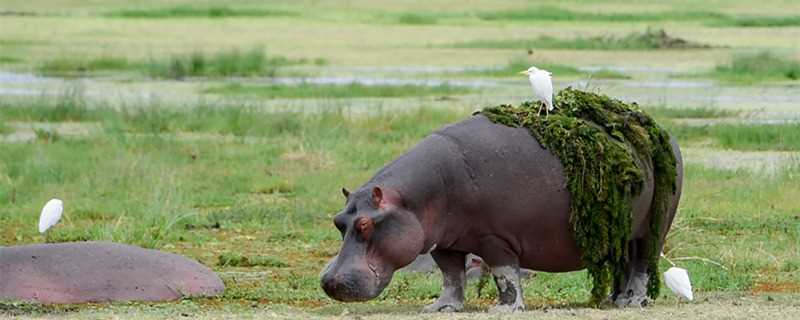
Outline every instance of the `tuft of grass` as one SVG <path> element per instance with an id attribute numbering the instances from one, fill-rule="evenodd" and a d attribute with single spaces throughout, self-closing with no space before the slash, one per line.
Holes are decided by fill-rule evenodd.
<path id="1" fill-rule="evenodd" d="M 243 17 L 262 17 L 285 16 L 295 16 L 297 13 L 289 11 L 269 9 L 243 8 L 232 8 L 221 6 L 215 6 L 204 8 L 200 8 L 185 6 L 178 6 L 178 7 L 154 9 L 131 9 L 119 10 L 106 13 L 105 15 L 109 17 L 128 18 L 145 18 L 152 19 L 175 18 L 220 18 Z"/>
<path id="2" fill-rule="evenodd" d="M 588 22 L 643 22 L 666 21 L 704 22 L 708 25 L 713 26 L 748 27 L 788 27 L 800 25 L 800 16 L 796 15 L 782 16 L 732 16 L 717 12 L 705 11 L 672 11 L 650 12 L 614 13 L 604 13 L 577 11 L 553 7 L 544 6 L 518 10 L 512 10 L 489 12 L 480 12 L 476 15 L 481 19 L 489 21 L 565 21 Z"/>
<path id="3" fill-rule="evenodd" d="M 2 112 L 0 117 L 9 120 L 52 122 L 79 121 L 90 121 L 99 119 L 101 110 L 91 110 L 86 101 L 84 94 L 84 88 L 79 85 L 69 85 L 59 94 L 54 98 L 43 96 L 32 99 L 27 99 L 23 101 L 14 101 L 0 100 L 0 108 Z"/>
<path id="4" fill-rule="evenodd" d="M 290 65 L 310 63 L 306 60 L 293 60 L 280 56 L 270 56 L 266 54 L 263 48 L 253 48 L 248 50 L 230 49 L 211 54 L 200 52 L 173 56 L 167 59 L 151 59 L 147 61 L 130 61 L 125 58 L 113 57 L 103 57 L 88 59 L 60 58 L 43 62 L 36 68 L 40 74 L 65 76 L 90 74 L 94 72 L 113 71 L 128 71 L 142 73 L 156 78 L 181 79 L 188 77 L 262 76 L 274 76 L 279 68 Z M 312 62 L 318 65 L 328 63 L 323 59 L 318 58 Z"/>
<path id="5" fill-rule="evenodd" d="M 228 267 L 270 267 L 279 268 L 288 267 L 289 265 L 281 259 L 269 256 L 251 256 L 249 257 L 241 255 L 237 253 L 224 253 L 218 256 L 217 266 Z"/>
<path id="6" fill-rule="evenodd" d="M 716 118 L 734 117 L 740 114 L 740 111 L 706 107 L 692 107 L 688 108 L 666 107 L 643 107 L 642 109 L 652 116 L 656 118 L 685 119 Z"/>
<path id="7" fill-rule="evenodd" d="M 762 125 L 738 124 L 724 124 L 700 126 L 677 125 L 667 122 L 668 131 L 682 141 L 695 141 L 707 139 L 712 139 L 719 147 L 736 150 L 750 150 L 761 151 L 765 150 L 778 151 L 800 151 L 800 124 Z"/>
<path id="8" fill-rule="evenodd" d="M 738 17 L 734 17 L 722 20 L 711 25 L 719 26 L 742 27 L 785 27 L 800 26 L 800 16 L 794 15 L 796 16 L 758 16 Z"/>
<path id="9" fill-rule="evenodd" d="M 431 14 L 419 13 L 403 13 L 397 17 L 397 23 L 411 25 L 432 25 L 437 24 L 438 20 L 436 16 Z"/>
<path id="10" fill-rule="evenodd" d="M 621 13 L 599 13 L 574 11 L 560 8 L 544 6 L 546 7 L 531 8 L 520 10 L 513 10 L 490 12 L 482 12 L 477 14 L 480 19 L 491 21 L 579 21 L 584 22 L 588 21 L 597 22 L 640 22 L 663 21 L 667 20 L 674 21 L 685 21 L 725 19 L 727 16 L 719 13 L 703 11 L 675 11 L 653 12 Z"/>
<path id="11" fill-rule="evenodd" d="M 268 57 L 262 48 L 254 48 L 246 51 L 235 49 L 219 52 L 213 55 L 208 55 L 200 52 L 196 52 L 188 55 L 177 55 L 165 61 L 151 60 L 147 66 L 150 75 L 158 78 L 181 79 L 192 76 L 220 77 L 231 76 L 274 76 L 279 67 L 300 63 L 300 61 L 293 61 L 280 56 Z"/>
<path id="12" fill-rule="evenodd" d="M 734 55 L 730 62 L 726 64 L 717 65 L 710 75 L 727 82 L 746 84 L 765 81 L 800 80 L 800 61 L 792 60 L 785 58 L 770 52 L 764 51 L 764 52 L 741 54 Z"/>
<path id="13" fill-rule="evenodd" d="M 722 147 L 729 149 L 750 150 L 769 150 L 796 151 L 800 150 L 800 124 L 774 125 L 731 125 L 728 124 L 709 127 L 711 135 L 717 139 Z"/>
<path id="14" fill-rule="evenodd" d="M 477 40 L 453 44 L 452 47 L 461 48 L 524 49 L 536 48 L 542 49 L 600 50 L 646 50 L 669 49 L 710 48 L 710 46 L 692 42 L 679 38 L 670 36 L 662 29 L 648 29 L 644 32 L 637 32 L 621 37 L 608 36 L 604 37 L 592 37 L 586 38 L 580 37 L 573 39 L 558 39 L 547 36 L 529 40 L 520 39 L 500 40 Z"/>
<path id="15" fill-rule="evenodd" d="M 22 62 L 24 61 L 20 58 L 16 57 L 1 55 L 0 55 L 0 64 L 13 64 Z"/>
<path id="16" fill-rule="evenodd" d="M 36 139 L 45 143 L 54 143 L 60 140 L 61 138 L 57 131 L 53 130 L 41 129 L 35 129 L 35 133 Z"/>
<path id="17" fill-rule="evenodd" d="M 45 61 L 39 64 L 36 69 L 40 74 L 65 76 L 76 75 L 99 71 L 117 71 L 134 69 L 138 66 L 124 58 L 112 57 L 97 57 L 99 58 L 85 59 L 63 58 L 58 58 L 53 60 Z"/>
<path id="18" fill-rule="evenodd" d="M 221 86 L 213 87 L 203 90 L 203 93 L 212 94 L 240 96 L 250 96 L 268 98 L 348 98 L 371 97 L 399 97 L 422 96 L 445 96 L 471 93 L 471 89 L 443 84 L 434 86 L 416 85 L 366 85 L 355 83 L 344 85 L 303 83 L 296 85 L 284 85 L 280 84 L 270 85 L 249 85 L 234 83 Z"/>
<path id="19" fill-rule="evenodd" d="M 13 132 L 13 129 L 9 126 L 1 119 L 0 120 L 0 135 L 8 134 Z"/>

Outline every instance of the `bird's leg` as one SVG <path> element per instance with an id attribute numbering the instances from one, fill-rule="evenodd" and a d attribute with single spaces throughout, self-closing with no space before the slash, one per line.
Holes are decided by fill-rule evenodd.
<path id="1" fill-rule="evenodd" d="M 540 116 L 541 114 L 542 109 L 543 107 L 543 103 L 540 102 L 540 106 L 537 113 L 537 116 Z"/>

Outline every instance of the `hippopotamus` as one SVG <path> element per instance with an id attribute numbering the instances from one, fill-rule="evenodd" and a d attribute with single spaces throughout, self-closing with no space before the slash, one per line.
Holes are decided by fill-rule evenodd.
<path id="1" fill-rule="evenodd" d="M 220 278 L 210 269 L 193 260 L 175 254 L 109 242 L 73 242 L 67 243 L 26 245 L 0 248 L 0 300 L 22 300 L 49 304 L 124 301 L 165 301 L 197 296 L 215 296 L 223 293 L 224 285 Z"/>
<path id="2" fill-rule="evenodd" d="M 342 189 L 347 204 L 332 220 L 342 237 L 343 242 L 340 250 L 325 267 L 321 274 L 321 287 L 329 297 L 344 302 L 368 300 L 377 297 L 390 282 L 394 271 L 410 263 L 420 254 L 431 253 L 443 276 L 443 289 L 437 300 L 422 310 L 430 312 L 459 311 L 464 309 L 465 256 L 470 253 L 480 256 L 490 268 L 498 291 L 498 301 L 491 311 L 514 311 L 524 309 L 519 269 L 524 268 L 547 272 L 569 272 L 585 269 L 570 221 L 570 196 L 562 164 L 554 154 L 542 147 L 528 130 L 496 124 L 481 114 L 476 114 L 460 122 L 446 126 L 432 133 L 411 149 L 381 169 L 354 192 Z M 610 299 L 621 306 L 645 304 L 648 280 L 646 239 L 649 235 L 649 211 L 654 192 L 652 165 L 645 165 L 645 183 L 641 192 L 632 199 L 631 238 L 625 280 L 615 284 Z M 671 140 L 676 160 L 676 188 L 671 195 L 660 233 L 660 250 L 676 212 L 682 185 L 682 162 L 678 145 Z"/>

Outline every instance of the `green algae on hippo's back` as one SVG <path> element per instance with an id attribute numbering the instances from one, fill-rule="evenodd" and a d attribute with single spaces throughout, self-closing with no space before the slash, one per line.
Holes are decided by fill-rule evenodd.
<path id="1" fill-rule="evenodd" d="M 635 104 L 629 104 L 601 95 L 568 88 L 559 92 L 555 100 L 556 110 L 546 117 L 537 115 L 539 104 L 525 102 L 519 106 L 503 105 L 486 108 L 479 112 L 494 122 L 513 127 L 527 128 L 543 147 L 548 149 L 561 160 L 567 179 L 567 187 L 571 195 L 570 217 L 577 243 L 582 252 L 582 258 L 593 280 L 592 299 L 595 304 L 606 298 L 613 283 L 624 280 L 632 218 L 631 200 L 642 190 L 646 171 L 636 159 L 643 159 L 642 165 L 653 165 L 654 193 L 650 211 L 650 235 L 647 240 L 648 284 L 648 296 L 656 299 L 660 286 L 658 268 L 660 232 L 670 195 L 675 191 L 676 163 L 668 133 L 660 127 Z"/>

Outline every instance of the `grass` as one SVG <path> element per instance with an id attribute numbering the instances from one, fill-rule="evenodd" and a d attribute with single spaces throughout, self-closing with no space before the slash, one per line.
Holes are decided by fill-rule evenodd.
<path id="1" fill-rule="evenodd" d="M 593 22 L 631 22 L 654 21 L 691 21 L 713 19 L 719 19 L 727 17 L 719 13 L 706 11 L 673 11 L 651 12 L 621 13 L 598 13 L 582 11 L 576 11 L 554 7 L 545 6 L 543 7 L 536 7 L 527 9 L 489 12 L 481 12 L 477 14 L 480 19 L 491 21 L 570 21 Z"/>
<path id="2" fill-rule="evenodd" d="M 151 76 L 155 78 L 180 79 L 187 77 L 215 77 L 238 76 L 274 76 L 279 68 L 289 65 L 308 63 L 304 60 L 292 60 L 279 56 L 268 56 L 262 48 L 253 48 L 248 50 L 230 49 L 211 54 L 200 52 L 178 55 L 163 59 L 152 58 L 146 61 L 131 61 L 125 58 L 113 57 L 102 57 L 86 59 L 74 58 L 59 58 L 40 63 L 36 70 L 43 75 L 80 76 L 100 72 L 114 71 L 119 72 L 134 72 Z M 315 64 L 326 64 L 325 60 L 319 59 L 314 61 Z"/>
<path id="3" fill-rule="evenodd" d="M 102 71 L 122 71 L 136 68 L 135 64 L 131 63 L 126 58 L 108 57 L 100 57 L 86 60 L 71 58 L 58 58 L 42 62 L 37 66 L 37 70 L 40 74 L 47 75 L 64 75 L 85 74 L 89 72 Z"/>
<path id="4" fill-rule="evenodd" d="M 477 40 L 453 44 L 452 46 L 456 48 L 525 49 L 559 49 L 582 50 L 646 50 L 669 49 L 708 48 L 710 46 L 687 41 L 683 39 L 670 36 L 662 29 L 649 29 L 644 32 L 635 32 L 622 37 L 607 36 L 603 37 L 580 37 L 572 39 L 559 39 L 547 36 L 529 40 L 512 39 L 508 40 Z"/>
<path id="5" fill-rule="evenodd" d="M 166 61 L 152 61 L 148 63 L 149 73 L 155 77 L 178 79 L 191 76 L 217 77 L 234 76 L 274 76 L 278 68 L 288 65 L 301 63 L 282 57 L 266 57 L 264 50 L 260 48 L 254 48 L 247 51 L 241 51 L 236 49 L 220 52 L 210 56 L 205 54 L 196 52 L 189 55 L 175 56 Z"/>
<path id="6" fill-rule="evenodd" d="M 785 27 L 800 26 L 800 16 L 795 15 L 793 16 L 750 16 L 729 18 L 711 25 L 737 27 Z"/>
<path id="7" fill-rule="evenodd" d="M 711 26 L 746 27 L 788 27 L 800 25 L 800 16 L 795 15 L 773 16 L 735 16 L 712 11 L 691 11 L 679 10 L 655 12 L 650 11 L 634 12 L 626 12 L 600 13 L 585 11 L 579 11 L 547 6 L 517 10 L 486 12 L 480 12 L 476 15 L 481 19 L 489 21 L 564 21 L 587 22 L 617 22 L 621 23 L 640 22 L 674 21 L 687 22 L 701 22 Z"/>
<path id="8" fill-rule="evenodd" d="M 0 222 L 4 227 L 0 235 L 2 245 L 40 242 L 45 239 L 35 231 L 36 213 L 42 202 L 56 195 L 65 200 L 65 218 L 49 237 L 49 241 L 88 240 L 112 240 L 177 252 L 195 258 L 221 272 L 229 288 L 222 298 L 194 302 L 207 306 L 249 303 L 285 304 L 306 310 L 310 306 L 336 308 L 345 307 L 326 298 L 318 286 L 318 272 L 337 251 L 340 237 L 329 219 L 342 207 L 340 187 L 354 188 L 435 128 L 464 118 L 469 112 L 426 108 L 406 113 L 379 113 L 366 117 L 350 118 L 342 110 L 313 114 L 264 112 L 247 108 L 204 106 L 149 106 L 121 110 L 96 108 L 69 103 L 41 100 L 38 107 L 54 109 L 59 105 L 71 105 L 68 115 L 48 117 L 31 105 L 0 109 L 0 117 L 11 120 L 90 121 L 101 124 L 101 134 L 24 143 L 1 143 L 0 161 Z M 668 247 L 669 257 L 705 257 L 722 263 L 727 270 L 699 260 L 680 260 L 679 264 L 690 271 L 697 294 L 725 291 L 744 292 L 763 282 L 800 283 L 796 270 L 800 260 L 795 250 L 800 232 L 795 199 L 800 196 L 800 167 L 787 169 L 781 176 L 769 177 L 746 171 L 728 171 L 688 165 L 684 198 Z M 527 303 L 534 308 L 557 305 L 580 306 L 589 296 L 585 271 L 562 274 L 541 273 L 524 283 Z M 405 313 L 431 301 L 439 292 L 439 275 L 397 274 L 389 288 L 374 302 L 347 307 L 373 309 L 390 305 L 411 306 Z M 497 294 L 490 285 L 479 298 L 477 284 L 471 284 L 467 291 L 471 306 L 487 307 Z M 800 141 L 797 127 L 780 129 L 785 141 Z M 236 274 L 267 269 L 270 275 L 241 277 Z M 770 145 L 775 141 L 765 138 L 754 143 Z"/>
<path id="9" fill-rule="evenodd" d="M 688 126 L 667 124 L 668 130 L 682 141 L 700 141 L 710 139 L 721 148 L 737 150 L 752 150 L 757 151 L 761 150 L 782 151 L 800 151 L 800 124 L 762 125 L 738 124 L 724 124 L 701 126 Z"/>
<path id="10" fill-rule="evenodd" d="M 24 61 L 20 58 L 9 56 L 0 56 L 0 64 L 13 64 L 22 62 Z"/>
<path id="11" fill-rule="evenodd" d="M 743 54 L 734 55 L 729 63 L 717 65 L 709 75 L 727 82 L 741 84 L 749 84 L 767 81 L 793 81 L 800 80 L 800 61 L 792 60 L 767 51 Z"/>
<path id="12" fill-rule="evenodd" d="M 707 107 L 692 107 L 686 108 L 664 107 L 642 107 L 647 113 L 656 118 L 683 119 L 696 119 L 723 118 L 734 117 L 740 114 L 739 111 L 715 108 Z"/>
<path id="13" fill-rule="evenodd" d="M 347 108 L 307 114 L 304 101 L 292 101 L 298 112 L 272 113 L 226 100 L 226 108 L 215 104 L 217 97 L 207 97 L 207 103 L 169 105 L 148 101 L 127 101 L 117 110 L 86 99 L 77 90 L 58 97 L 0 97 L 0 132 L 11 132 L 10 121 L 72 122 L 98 128 L 83 136 L 42 130 L 36 139 L 22 143 L 0 142 L 0 244 L 5 246 L 53 241 L 112 240 L 175 252 L 196 259 L 220 273 L 229 289 L 221 299 L 186 299 L 169 304 L 127 303 L 83 306 L 46 306 L 0 301 L 0 318 L 54 317 L 88 319 L 124 317 L 147 319 L 180 318 L 329 318 L 402 319 L 418 317 L 417 311 L 439 294 L 439 275 L 398 274 L 384 294 L 369 303 L 343 304 L 330 300 L 319 290 L 318 273 L 339 248 L 339 236 L 330 220 L 344 202 L 338 189 L 356 187 L 435 128 L 464 118 L 472 111 L 470 102 L 454 103 L 470 110 L 423 109 L 407 112 L 370 111 L 368 116 L 350 117 Z M 280 5 L 297 19 L 223 12 L 218 19 L 198 3 L 194 13 L 169 13 L 183 4 L 123 4 L 89 2 L 34 4 L 12 0 L 5 9 L 22 12 L 35 11 L 39 16 L 0 16 L 0 45 L 9 67 L 28 71 L 53 60 L 63 60 L 53 66 L 79 75 L 132 74 L 156 78 L 219 77 L 214 52 L 202 52 L 203 71 L 192 71 L 192 52 L 170 56 L 178 48 L 197 48 L 198 34 L 209 51 L 240 45 L 239 57 L 246 56 L 251 45 L 270 42 L 263 75 L 270 75 L 270 58 L 323 55 L 337 66 L 439 66 L 488 65 L 508 58 L 508 50 L 421 50 L 426 43 L 445 43 L 455 29 L 462 39 L 488 39 L 509 32 L 510 24 L 543 21 L 525 28 L 565 21 L 552 39 L 561 40 L 589 28 L 608 28 L 621 36 L 652 24 L 680 25 L 681 32 L 737 47 L 790 48 L 793 43 L 783 30 L 766 31 L 725 28 L 723 14 L 681 14 L 682 2 L 658 3 L 665 12 L 654 12 L 651 5 L 585 3 L 592 9 L 536 14 L 533 9 L 518 16 L 487 19 L 479 2 L 462 3 L 464 15 L 436 15 L 446 4 L 431 2 L 408 4 L 362 2 L 374 12 L 390 11 L 376 21 L 349 6 L 325 4 L 311 8 L 304 2 Z M 529 312 L 507 316 L 512 319 L 537 318 L 690 319 L 700 314 L 709 318 L 798 318 L 796 304 L 800 270 L 798 208 L 800 171 L 792 166 L 773 176 L 746 170 L 717 170 L 688 163 L 681 209 L 668 242 L 667 255 L 690 272 L 698 300 L 681 304 L 668 293 L 653 306 L 639 310 L 600 310 L 584 308 L 588 281 L 584 272 L 561 274 L 540 273 L 524 283 Z M 668 123 L 675 118 L 711 118 L 735 116 L 712 108 L 647 108 L 677 135 L 683 146 L 706 146 L 744 150 L 797 150 L 796 126 L 743 127 L 691 127 Z M 515 76 L 531 64 L 553 71 L 556 76 L 581 77 L 589 76 L 572 66 L 541 63 L 663 65 L 706 64 L 719 56 L 714 49 L 692 56 L 679 52 L 591 52 L 560 49 L 543 52 L 541 59 L 503 65 L 503 70 L 469 73 L 453 76 Z M 46 239 L 36 232 L 36 219 L 42 203 L 55 196 L 65 198 L 65 217 Z M 476 283 L 467 286 L 469 317 L 488 319 L 497 316 L 483 313 L 497 295 L 491 283 L 479 297 Z M 794 25 L 791 17 L 740 17 L 757 20 L 761 26 Z M 244 13 L 254 3 L 217 5 Z M 705 257 L 721 263 L 727 270 L 691 257 Z M 768 80 L 787 80 L 780 67 Z M 492 94 L 506 96 L 517 89 L 502 87 Z M 762 6 L 762 10 L 780 13 L 791 9 Z M 320 94 L 311 89 L 293 95 L 311 97 Z M 351 98 L 377 94 L 365 88 Z M 608 12 L 641 12 L 644 5 L 650 13 L 612 14 Z M 135 12 L 128 19 L 118 14 L 129 9 Z M 58 36 L 40 33 L 56 27 Z M 419 105 L 421 100 L 411 98 L 403 103 Z M 452 315 L 431 315 L 431 319 L 446 319 Z M 402 94 L 418 96 L 416 87 Z M 740 2 L 728 10 L 743 10 Z M 131 84 L 157 86 L 144 81 Z M 337 104 L 356 102 L 342 99 Z"/>
<path id="14" fill-rule="evenodd" d="M 124 18 L 140 18 L 153 19 L 176 18 L 224 18 L 247 17 L 263 17 L 286 16 L 294 16 L 298 14 L 290 11 L 255 8 L 234 8 L 222 6 L 213 6 L 205 8 L 192 7 L 188 6 L 175 6 L 177 7 L 165 8 L 143 9 L 127 9 L 108 12 L 104 15 L 111 17 Z"/>
<path id="15" fill-rule="evenodd" d="M 43 96 L 22 101 L 4 99 L 0 99 L 1 119 L 24 121 L 53 122 L 93 121 L 101 119 L 103 110 L 92 110 L 88 105 L 84 94 L 83 87 L 79 85 L 73 85 L 67 87 L 55 98 Z"/>
<path id="16" fill-rule="evenodd" d="M 424 13 L 413 13 L 410 12 L 401 14 L 397 18 L 397 23 L 401 24 L 412 25 L 433 25 L 438 23 L 437 15 Z"/>
<path id="17" fill-rule="evenodd" d="M 598 79 L 630 79 L 630 76 L 617 72 L 608 70 L 604 70 L 595 72 L 584 72 L 574 67 L 562 64 L 539 62 L 526 58 L 518 58 L 511 58 L 507 64 L 498 68 L 481 70 L 471 70 L 462 72 L 467 75 L 491 77 L 520 77 L 519 72 L 527 69 L 532 65 L 550 72 L 554 75 L 560 77 L 590 77 Z"/>
<path id="18" fill-rule="evenodd" d="M 249 257 L 243 256 L 237 253 L 224 253 L 219 256 L 219 261 L 217 262 L 217 266 L 226 267 L 271 267 L 280 268 L 290 266 L 285 262 L 278 258 L 267 256 L 251 256 Z"/>
<path id="19" fill-rule="evenodd" d="M 2 120 L 0 120 L 0 135 L 11 133 L 14 131 L 13 129 Z"/>
<path id="20" fill-rule="evenodd" d="M 270 85 L 252 85 L 235 83 L 209 88 L 202 93 L 230 96 L 247 96 L 263 98 L 287 98 L 291 99 L 300 98 L 347 98 L 370 97 L 400 97 L 423 96 L 444 96 L 466 94 L 474 91 L 468 88 L 451 86 L 446 84 L 433 86 L 419 85 L 364 85 L 355 82 L 347 85 L 302 83 L 297 85 L 284 85 L 280 84 Z"/>

